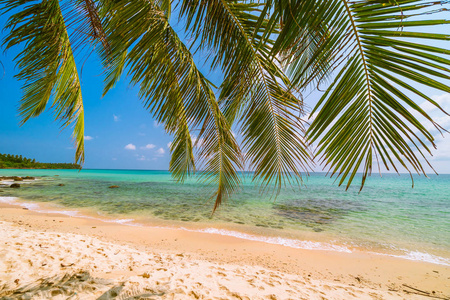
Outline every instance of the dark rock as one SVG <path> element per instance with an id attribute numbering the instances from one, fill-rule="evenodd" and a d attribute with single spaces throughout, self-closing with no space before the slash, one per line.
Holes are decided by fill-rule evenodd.
<path id="1" fill-rule="evenodd" d="M 20 188 L 20 184 L 14 183 L 10 185 L 10 188 Z"/>
<path id="2" fill-rule="evenodd" d="M 29 176 L 27 176 L 22 178 L 25 180 L 35 180 L 35 177 Z"/>
<path id="3" fill-rule="evenodd" d="M 19 177 L 14 177 L 14 181 L 23 181 L 23 178 Z"/>
<path id="4" fill-rule="evenodd" d="M 65 186 L 65 184 L 61 184 L 63 183 L 59 184 L 57 185 L 59 186 Z"/>
<path id="5" fill-rule="evenodd" d="M 5 192 L 2 190 L 0 190 L 0 192 Z"/>
<path id="6" fill-rule="evenodd" d="M 119 188 L 119 186 L 115 185 L 111 185 L 113 186 L 109 186 L 109 188 Z"/>
<path id="7" fill-rule="evenodd" d="M 54 177 L 58 177 L 60 175 L 54 175 Z"/>

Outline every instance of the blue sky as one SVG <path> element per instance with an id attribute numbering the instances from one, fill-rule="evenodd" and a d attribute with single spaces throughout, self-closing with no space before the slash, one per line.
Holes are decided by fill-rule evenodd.
<path id="1" fill-rule="evenodd" d="M 125 77 L 102 99 L 103 78 L 101 74 L 101 68 L 94 55 L 83 65 L 82 76 L 82 88 L 85 110 L 85 140 L 86 157 L 85 168 L 128 169 L 153 169 L 168 170 L 170 158 L 170 151 L 168 147 L 172 137 L 164 133 L 164 128 L 155 122 L 149 112 L 144 109 L 138 95 L 138 89 L 131 87 Z M 4 68 L 0 64 L 0 153 L 18 154 L 45 162 L 71 162 L 75 159 L 70 127 L 62 130 L 59 123 L 55 121 L 50 111 L 47 111 L 37 118 L 31 119 L 24 125 L 20 127 L 17 109 L 21 96 L 20 83 L 12 77 L 17 73 L 13 59 L 19 49 L 10 50 L 5 54 L 2 49 L 0 53 L 0 60 Z M 430 160 L 435 168 L 440 173 L 450 173 L 450 136 L 446 133 L 444 138 L 435 131 L 431 132 L 437 136 L 438 151 L 434 151 L 435 157 Z M 422 101 L 418 101 L 430 114 L 434 118 L 446 128 L 450 130 L 450 118 Z M 426 93 L 434 97 L 446 110 L 450 112 L 450 94 L 424 89 Z M 201 62 L 199 66 L 213 83 L 219 84 L 221 79 L 220 72 L 210 72 Z M 319 98 L 319 93 L 314 93 L 307 99 L 307 103 L 311 108 Z M 0 28 L 3 28 L 6 19 L 3 15 L 0 19 Z M 1 40 L 5 33 L 0 32 Z"/>
<path id="2" fill-rule="evenodd" d="M 124 79 L 102 99 L 101 95 L 103 83 L 102 76 L 97 75 L 101 70 L 94 59 L 84 65 L 82 87 L 85 110 L 85 128 L 86 168 L 119 168 L 142 169 L 168 169 L 169 151 L 167 144 L 171 141 L 171 136 L 165 134 L 163 127 L 155 122 L 149 112 L 143 109 L 141 102 L 137 95 L 137 89 L 130 87 Z M 4 76 L 0 83 L 1 106 L 0 115 L 0 152 L 7 153 L 19 154 L 45 162 L 71 162 L 74 158 L 74 151 L 71 139 L 71 127 L 61 130 L 60 123 L 55 121 L 50 111 L 45 112 L 40 116 L 30 120 L 20 128 L 19 123 L 20 119 L 17 113 L 18 102 L 21 96 L 20 85 L 13 77 L 15 71 L 12 59 L 13 55 L 12 51 L 0 57 L 6 71 Z"/>
<path id="3" fill-rule="evenodd" d="M 86 62 L 77 60 L 79 71 L 82 77 L 82 90 L 85 113 L 85 168 L 140 169 L 168 170 L 170 158 L 170 151 L 168 145 L 173 138 L 164 132 L 164 128 L 153 119 L 151 114 L 144 109 L 141 101 L 138 96 L 138 89 L 130 85 L 128 81 L 124 76 L 120 81 L 106 96 L 102 98 L 103 81 L 101 65 L 94 52 Z M 12 49 L 5 53 L 3 48 L 0 54 L 0 93 L 1 97 L 0 120 L 0 153 L 6 153 L 17 154 L 32 158 L 42 162 L 73 162 L 75 153 L 71 137 L 72 127 L 61 130 L 60 123 L 54 120 L 50 109 L 36 118 L 29 120 L 24 126 L 19 126 L 20 119 L 17 110 L 21 96 L 20 83 L 13 77 L 17 72 L 13 59 L 20 49 Z M 199 64 L 199 68 L 215 83 L 219 83 L 221 79 L 221 73 L 207 70 L 203 64 Z M 0 28 L 2 28 L 7 20 L 5 16 L 0 16 Z M 6 32 L 0 32 L 1 41 L 4 37 Z"/>

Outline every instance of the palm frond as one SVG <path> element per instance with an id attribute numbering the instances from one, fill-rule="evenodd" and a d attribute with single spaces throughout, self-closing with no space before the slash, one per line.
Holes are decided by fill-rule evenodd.
<path id="1" fill-rule="evenodd" d="M 77 50 L 81 52 L 87 47 L 100 45 L 105 53 L 110 53 L 110 46 L 105 32 L 102 25 L 102 21 L 99 15 L 98 6 L 95 0 L 81 0 L 69 1 L 65 0 L 62 5 L 62 11 L 66 22 L 66 26 L 71 31 L 70 36 L 73 47 Z"/>
<path id="2" fill-rule="evenodd" d="M 105 27 L 111 46 L 113 64 L 105 64 L 107 71 L 106 89 L 112 88 L 123 72 L 127 71 L 133 84 L 140 85 L 140 95 L 144 102 L 144 106 L 153 114 L 157 121 L 164 124 L 167 131 L 174 134 L 174 141 L 171 147 L 172 155 L 170 166 L 172 173 L 178 180 L 183 181 L 185 177 L 195 170 L 191 130 L 201 127 L 201 135 L 208 141 L 201 146 L 199 154 L 203 162 L 205 179 L 217 184 L 216 201 L 215 208 L 238 186 L 240 180 L 235 169 L 240 166 L 239 157 L 239 149 L 231 133 L 230 128 L 220 110 L 210 83 L 198 70 L 189 51 L 179 38 L 168 22 L 167 15 L 156 3 L 143 0 L 130 2 L 126 1 L 105 1 Z"/>
<path id="3" fill-rule="evenodd" d="M 244 140 L 244 148 L 255 172 L 255 179 L 261 179 L 264 188 L 273 183 L 278 191 L 286 181 L 301 179 L 301 170 L 307 170 L 310 160 L 306 140 L 302 138 L 303 128 L 299 117 L 302 113 L 302 102 L 291 93 L 292 86 L 277 60 L 269 58 L 273 41 L 264 35 L 266 27 L 271 27 L 276 34 L 276 26 L 264 17 L 264 4 L 240 1 L 213 0 L 209 1 L 183 1 L 181 8 L 181 15 L 186 17 L 187 29 L 192 32 L 194 38 L 200 49 L 214 53 L 213 67 L 221 66 L 225 79 L 221 86 L 220 101 L 224 107 L 225 115 L 230 123 L 236 121 L 241 126 Z"/>
<path id="4" fill-rule="evenodd" d="M 312 112 L 317 114 L 308 131 L 311 141 L 319 143 L 317 154 L 332 176 L 336 174 L 341 177 L 339 184 L 343 184 L 347 180 L 347 189 L 359 169 L 363 172 L 361 187 L 372 170 L 374 161 L 381 163 L 388 169 L 392 168 L 397 171 L 396 161 L 407 170 L 426 174 L 419 157 L 426 159 L 425 153 L 431 154 L 429 146 L 435 147 L 433 135 L 417 120 L 417 114 L 431 122 L 438 129 L 442 129 L 409 95 L 429 102 L 441 109 L 438 104 L 420 91 L 417 84 L 426 86 L 449 93 L 449 50 L 431 45 L 432 41 L 449 41 L 450 35 L 424 32 L 428 28 L 449 23 L 449 21 L 431 18 L 423 19 L 431 14 L 446 10 L 447 1 L 432 2 L 420 0 L 386 1 L 370 1 L 329 0 L 325 1 L 306 1 L 319 9 L 297 12 L 300 16 L 309 13 L 309 24 L 321 23 L 325 24 L 328 37 L 321 42 L 307 63 L 322 69 L 325 61 L 332 61 L 332 65 L 339 64 L 339 72 Z M 292 44 L 280 42 L 280 52 L 285 46 L 293 47 Z M 411 30 L 420 25 L 421 31 Z M 300 8 L 305 1 L 297 1 Z M 309 75 L 298 73 L 300 77 Z M 297 36 L 294 31 L 290 36 Z"/>
<path id="5" fill-rule="evenodd" d="M 305 89 L 311 82 L 318 85 L 330 77 L 342 57 L 339 57 L 340 48 L 325 47 L 332 39 L 341 38 L 337 36 L 333 37 L 329 36 L 329 24 L 324 22 L 329 14 L 332 14 L 335 8 L 329 0 L 319 1 L 312 0 L 300 1 L 277 1 L 267 0 L 266 5 L 270 6 L 273 11 L 272 16 L 282 24 L 276 39 L 271 50 L 271 56 L 281 56 L 287 73 L 292 83 L 300 89 Z M 270 35 L 269 31 L 266 35 Z"/>
<path id="6" fill-rule="evenodd" d="M 59 4 L 58 0 L 38 1 L 23 1 L 1 0 L 0 4 L 5 12 L 13 9 L 18 11 L 9 18 L 5 28 L 10 30 L 4 40 L 6 49 L 19 45 L 26 46 L 15 58 L 20 71 L 15 77 L 24 82 L 22 88 L 24 94 L 20 102 L 19 112 L 22 119 L 22 124 L 31 118 L 39 115 L 44 111 L 50 99 L 52 99 L 52 106 L 56 119 L 61 121 L 63 128 L 74 122 L 73 136 L 76 146 L 76 153 L 75 158 L 76 162 L 84 163 L 84 111 L 80 83 L 69 38 Z"/>

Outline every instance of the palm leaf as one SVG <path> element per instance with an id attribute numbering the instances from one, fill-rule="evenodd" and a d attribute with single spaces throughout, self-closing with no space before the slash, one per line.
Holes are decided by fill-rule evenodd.
<path id="1" fill-rule="evenodd" d="M 182 181 L 195 170 L 191 131 L 201 128 L 201 134 L 207 142 L 201 145 L 199 153 L 204 169 L 204 179 L 217 185 L 217 191 L 213 194 L 216 200 L 215 209 L 238 185 L 240 180 L 235 169 L 240 166 L 239 155 L 240 151 L 231 133 L 230 128 L 219 107 L 210 83 L 198 70 L 189 51 L 179 38 L 168 22 L 167 15 L 156 3 L 141 0 L 130 3 L 126 1 L 104 1 L 105 27 L 111 45 L 112 63 L 105 62 L 107 76 L 105 92 L 115 84 L 123 72 L 127 71 L 133 84 L 139 85 L 141 97 L 146 108 L 152 112 L 157 121 L 163 123 L 168 132 L 174 134 L 174 141 L 171 146 L 172 154 L 170 169 L 175 178 Z M 109 56 L 105 53 L 102 57 L 105 59 Z"/>
<path id="2" fill-rule="evenodd" d="M 99 15 L 98 6 L 95 0 L 79 0 L 71 1 L 67 0 L 62 2 L 62 10 L 66 23 L 66 27 L 71 30 L 70 37 L 74 48 L 80 52 L 88 47 L 87 51 L 88 53 L 92 52 L 89 48 L 96 47 L 97 45 L 101 46 L 104 52 L 110 54 L 110 46 L 105 32 L 103 28 L 102 21 Z"/>
<path id="3" fill-rule="evenodd" d="M 335 61 L 339 53 L 346 59 L 338 62 L 340 70 L 333 81 L 312 112 L 317 114 L 308 131 L 311 141 L 319 143 L 317 153 L 325 167 L 332 173 L 341 177 L 339 184 L 346 182 L 349 187 L 359 169 L 363 172 L 361 187 L 372 170 L 374 161 L 381 162 L 388 170 L 392 168 L 398 172 L 395 160 L 407 170 L 426 174 L 420 158 L 426 159 L 425 153 L 431 154 L 429 146 L 435 147 L 433 135 L 418 121 L 416 115 L 420 115 L 432 123 L 438 129 L 442 129 L 408 94 L 414 94 L 416 98 L 426 100 L 441 109 L 438 104 L 414 87 L 419 84 L 447 92 L 450 92 L 449 81 L 449 50 L 430 45 L 432 40 L 449 41 L 450 35 L 422 32 L 423 30 L 441 24 L 448 24 L 447 20 L 431 19 L 424 20 L 424 16 L 444 10 L 440 5 L 446 5 L 446 2 L 435 2 L 407 0 L 401 1 L 370 1 L 326 0 L 329 10 L 317 10 L 310 14 L 311 23 L 322 22 L 326 24 L 329 37 L 322 42 L 308 63 L 312 65 L 322 66 L 324 61 Z M 421 31 L 413 31 L 414 26 L 420 26 Z"/>
<path id="4" fill-rule="evenodd" d="M 310 83 L 314 83 L 318 85 L 330 77 L 333 70 L 338 66 L 341 59 L 338 54 L 341 48 L 326 47 L 330 40 L 342 38 L 336 34 L 333 38 L 329 34 L 329 23 L 325 21 L 328 15 L 332 14 L 337 7 L 333 7 L 331 2 L 327 0 L 321 1 L 310 0 L 302 1 L 277 1 L 267 0 L 266 5 L 271 7 L 272 12 L 272 17 L 279 21 L 282 25 L 272 48 L 271 55 L 281 57 L 285 66 L 288 75 L 292 83 L 300 89 L 306 88 Z M 270 35 L 270 31 L 266 35 Z"/>
<path id="5" fill-rule="evenodd" d="M 84 163 L 84 111 L 80 83 L 69 38 L 59 4 L 58 0 L 38 1 L 23 1 L 1 0 L 0 4 L 5 12 L 12 10 L 17 11 L 9 19 L 5 27 L 10 31 L 3 41 L 6 49 L 19 45 L 27 46 L 15 57 L 20 70 L 15 77 L 24 82 L 22 88 L 24 94 L 20 102 L 19 112 L 22 119 L 22 124 L 31 118 L 37 116 L 44 111 L 48 103 L 52 99 L 52 106 L 56 119 L 61 121 L 63 128 L 74 122 L 73 136 L 76 146 L 76 153 L 75 158 L 76 162 Z"/>
<path id="6" fill-rule="evenodd" d="M 199 49 L 213 53 L 212 67 L 221 66 L 225 78 L 221 86 L 220 101 L 224 107 L 225 114 L 230 123 L 237 121 L 244 139 L 243 147 L 251 164 L 251 168 L 255 170 L 255 179 L 261 179 L 264 188 L 273 183 L 277 192 L 284 183 L 301 180 L 301 170 L 307 170 L 310 160 L 306 140 L 302 138 L 303 128 L 299 117 L 302 113 L 302 102 L 291 93 L 292 86 L 280 67 L 280 62 L 269 58 L 273 41 L 263 34 L 268 26 L 276 33 L 277 27 L 273 22 L 264 18 L 264 4 L 240 1 L 213 0 L 211 1 L 183 1 L 181 8 L 181 15 L 186 17 L 187 30 L 193 32 L 194 44 L 198 44 Z"/>

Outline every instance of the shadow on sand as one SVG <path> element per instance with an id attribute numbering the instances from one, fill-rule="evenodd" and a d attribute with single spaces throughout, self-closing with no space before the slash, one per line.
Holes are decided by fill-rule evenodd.
<path id="1" fill-rule="evenodd" d="M 7 284 L 0 285 L 0 300 L 33 299 L 68 299 L 72 300 L 79 299 L 91 299 L 106 300 L 110 299 L 123 300 L 146 299 L 153 299 L 163 296 L 165 293 L 150 293 L 135 289 L 125 289 L 123 284 L 114 284 L 112 280 L 92 277 L 88 272 L 83 271 L 73 274 L 66 274 L 62 276 L 56 276 L 47 278 L 43 278 L 34 282 L 19 286 L 20 278 L 15 287 Z"/>

